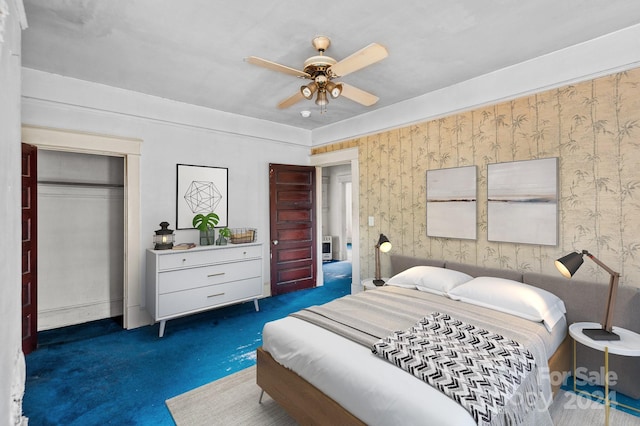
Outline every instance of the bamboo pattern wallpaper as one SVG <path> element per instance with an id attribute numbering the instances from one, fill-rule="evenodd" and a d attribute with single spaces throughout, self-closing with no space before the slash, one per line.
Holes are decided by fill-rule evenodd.
<path id="1" fill-rule="evenodd" d="M 372 277 L 374 271 L 373 248 L 381 231 L 392 241 L 393 253 L 509 269 L 558 275 L 552 261 L 571 251 L 585 249 L 622 275 L 620 285 L 640 286 L 640 68 L 616 74 L 411 126 L 344 142 L 313 151 L 317 153 L 358 146 L 359 150 L 360 190 L 360 227 L 361 277 Z M 559 157 L 559 241 L 557 246 L 487 242 L 487 164 L 549 157 Z M 426 237 L 426 170 L 478 165 L 478 220 L 476 241 Z M 609 275 L 587 258 L 575 278 L 608 283 Z M 390 274 L 388 256 L 382 254 L 382 275 Z M 367 216 L 374 216 L 376 227 L 367 226 Z"/>

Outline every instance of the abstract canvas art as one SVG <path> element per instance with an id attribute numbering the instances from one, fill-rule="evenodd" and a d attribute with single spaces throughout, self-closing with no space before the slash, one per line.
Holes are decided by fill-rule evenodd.
<path id="1" fill-rule="evenodd" d="M 213 212 L 219 216 L 218 228 L 228 226 L 228 168 L 177 164 L 177 177 L 176 216 L 177 229 L 193 229 L 192 220 L 195 215 L 199 213 L 207 214 Z"/>
<path id="2" fill-rule="evenodd" d="M 427 188 L 426 192 L 427 202 L 426 210 L 427 218 L 427 235 L 431 237 L 438 237 L 476 240 L 477 234 L 476 206 L 477 202 L 477 170 L 476 166 L 460 167 L 427 171 Z"/>
<path id="3" fill-rule="evenodd" d="M 488 164 L 488 240 L 492 241 L 548 245 L 557 245 L 558 197 L 557 193 L 558 181 L 558 158 L 549 158 L 492 164 Z"/>

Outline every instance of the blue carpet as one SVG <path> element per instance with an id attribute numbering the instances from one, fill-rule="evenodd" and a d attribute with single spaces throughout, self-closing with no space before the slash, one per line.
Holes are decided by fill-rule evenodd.
<path id="1" fill-rule="evenodd" d="M 324 279 L 329 281 L 336 280 L 350 279 L 352 272 L 352 266 L 351 262 L 341 261 L 331 261 L 323 264 L 323 269 Z"/>
<path id="2" fill-rule="evenodd" d="M 165 404 L 165 400 L 248 367 L 255 364 L 255 351 L 261 344 L 261 331 L 265 323 L 282 317 L 308 306 L 321 304 L 350 293 L 351 283 L 351 262 L 334 262 L 323 267 L 324 286 L 260 300 L 260 312 L 255 312 L 253 302 L 245 303 L 168 321 L 164 338 L 158 338 L 158 324 L 131 330 L 123 330 L 117 322 L 111 319 L 39 333 L 39 349 L 26 356 L 27 378 L 23 409 L 31 425 L 174 425 L 173 420 Z"/>
<path id="3" fill-rule="evenodd" d="M 611 401 L 611 407 L 635 416 L 640 417 L 640 399 L 634 399 L 615 391 L 610 390 L 609 397 Z M 605 391 L 603 386 L 595 385 L 587 383 L 585 380 L 578 380 L 576 384 L 576 389 L 583 392 L 578 392 L 579 395 L 601 403 L 603 403 L 602 399 L 605 395 Z M 569 376 L 562 386 L 563 390 L 573 393 L 573 377 Z M 597 397 L 591 397 L 584 392 L 593 395 Z"/>

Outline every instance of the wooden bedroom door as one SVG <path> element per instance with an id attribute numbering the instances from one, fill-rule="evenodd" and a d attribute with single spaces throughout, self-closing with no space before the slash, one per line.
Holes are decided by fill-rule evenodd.
<path id="1" fill-rule="evenodd" d="M 25 355 L 36 349 L 37 345 L 37 191 L 37 147 L 23 143 L 21 158 L 22 177 L 21 188 L 21 201 L 22 211 L 21 215 L 22 229 L 22 276 L 21 289 L 22 323 L 22 347 Z"/>
<path id="2" fill-rule="evenodd" d="M 316 174 L 315 167 L 277 164 L 270 164 L 269 173 L 270 195 L 270 236 L 271 294 L 276 295 L 316 286 L 316 197 L 315 192 Z"/>

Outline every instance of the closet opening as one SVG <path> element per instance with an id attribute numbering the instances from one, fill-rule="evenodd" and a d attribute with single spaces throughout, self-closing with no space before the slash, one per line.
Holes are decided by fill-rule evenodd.
<path id="1" fill-rule="evenodd" d="M 125 218 L 124 195 L 124 157 L 39 149 L 38 155 L 38 268 L 39 272 L 38 291 L 38 331 L 63 327 L 103 319 L 112 318 L 122 325 L 124 299 L 124 226 Z"/>

